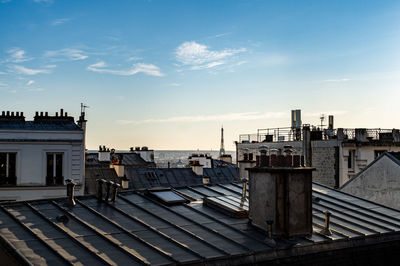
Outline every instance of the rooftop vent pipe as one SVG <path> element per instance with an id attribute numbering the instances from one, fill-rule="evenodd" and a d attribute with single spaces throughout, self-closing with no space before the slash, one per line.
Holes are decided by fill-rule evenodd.
<path id="1" fill-rule="evenodd" d="M 112 183 L 113 184 L 115 183 L 109 180 L 108 179 L 105 183 L 106 187 L 106 192 L 105 201 L 108 201 L 111 193 L 110 192 Z"/>
<path id="2" fill-rule="evenodd" d="M 67 187 L 67 193 L 68 201 L 68 205 L 72 207 L 76 205 L 74 198 L 74 190 L 75 184 L 71 179 L 67 179 L 66 181 Z"/>
<path id="3" fill-rule="evenodd" d="M 330 229 L 330 220 L 331 212 L 327 210 L 326 212 L 325 210 L 325 226 L 320 232 L 320 233 L 325 235 L 330 236 L 332 235 L 332 233 Z"/>
<path id="4" fill-rule="evenodd" d="M 119 189 L 121 186 L 121 185 L 117 183 L 113 183 L 112 186 L 112 192 L 111 201 L 114 202 L 116 201 L 117 194 Z"/>
<path id="5" fill-rule="evenodd" d="M 242 193 L 242 200 L 245 200 L 247 196 L 247 184 L 248 180 L 247 178 L 243 178 L 242 180 L 243 184 Z"/>
<path id="6" fill-rule="evenodd" d="M 96 181 L 98 185 L 97 186 L 97 198 L 100 203 L 102 201 L 103 193 L 103 185 L 105 182 L 105 180 L 103 179 L 97 179 Z"/>

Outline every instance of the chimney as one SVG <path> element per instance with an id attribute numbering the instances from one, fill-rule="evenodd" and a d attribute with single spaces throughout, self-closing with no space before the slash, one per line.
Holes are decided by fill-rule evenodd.
<path id="1" fill-rule="evenodd" d="M 355 131 L 355 140 L 358 142 L 368 142 L 367 135 L 367 130 L 364 128 L 356 128 Z"/>
<path id="2" fill-rule="evenodd" d="M 300 166 L 301 158 L 299 155 L 291 155 L 286 152 L 286 155 L 276 155 L 274 160 L 271 155 L 269 162 L 269 166 L 265 167 L 259 165 L 255 167 L 247 169 L 249 173 L 249 217 L 252 224 L 267 231 L 272 234 L 289 238 L 299 236 L 311 235 L 312 231 L 312 172 L 315 168 Z"/>
<path id="3" fill-rule="evenodd" d="M 110 151 L 107 151 L 107 150 L 104 145 L 102 149 L 102 146 L 99 146 L 98 157 L 98 161 L 101 162 L 110 162 Z"/>
<path id="4" fill-rule="evenodd" d="M 306 166 L 311 166 L 312 164 L 312 156 L 311 151 L 312 153 L 311 144 L 311 137 L 310 126 L 308 125 L 303 125 L 303 154 Z"/>
<path id="5" fill-rule="evenodd" d="M 329 115 L 328 118 L 328 129 L 332 130 L 334 127 L 334 117 L 333 115 Z"/>
<path id="6" fill-rule="evenodd" d="M 192 169 L 192 170 L 196 175 L 201 176 L 203 175 L 203 167 L 205 167 L 198 162 L 200 161 L 192 161 L 192 163 L 190 165 Z"/>
<path id="7" fill-rule="evenodd" d="M 256 165 L 256 161 L 250 160 L 249 155 L 249 149 L 247 148 L 243 148 L 243 159 L 238 161 L 239 171 L 239 178 L 242 179 L 248 179 L 248 171 L 245 169 L 253 167 Z"/>

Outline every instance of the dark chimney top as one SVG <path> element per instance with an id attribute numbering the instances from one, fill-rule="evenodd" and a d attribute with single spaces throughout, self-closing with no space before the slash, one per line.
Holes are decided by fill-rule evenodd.
<path id="1" fill-rule="evenodd" d="M 55 116 L 51 116 L 48 112 L 40 112 L 40 116 L 38 111 L 36 114 L 34 118 L 34 122 L 44 122 L 44 123 L 48 122 L 65 123 L 69 123 L 74 122 L 74 118 L 67 115 L 67 113 L 66 111 L 64 115 L 64 110 L 62 109 L 60 110 L 61 115 L 59 116 L 57 111 L 55 114 Z"/>
<path id="2" fill-rule="evenodd" d="M 2 111 L 0 118 L 0 121 L 11 122 L 23 122 L 25 121 L 25 117 L 23 116 L 23 112 L 11 112 L 10 114 L 10 111 Z"/>

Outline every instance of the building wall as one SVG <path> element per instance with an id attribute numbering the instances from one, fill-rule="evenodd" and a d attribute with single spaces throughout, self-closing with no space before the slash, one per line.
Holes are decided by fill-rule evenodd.
<path id="1" fill-rule="evenodd" d="M 302 141 L 288 141 L 284 142 L 269 142 L 247 143 L 236 143 L 237 157 L 237 162 L 244 160 L 244 156 L 242 155 L 246 152 L 251 153 L 253 153 L 253 160 L 255 160 L 257 155 L 260 155 L 260 150 L 263 146 L 268 148 L 269 149 L 283 149 L 284 145 L 289 145 L 293 146 L 294 150 L 294 154 L 299 155 L 303 154 L 302 153 Z M 244 150 L 247 149 L 249 150 Z"/>
<path id="2" fill-rule="evenodd" d="M 400 209 L 400 166 L 387 156 L 383 156 L 370 166 L 348 183 L 343 186 L 340 190 L 355 196 L 391 207 L 393 208 Z"/>
<path id="3" fill-rule="evenodd" d="M 54 131 L 50 132 L 43 131 L 39 132 L 21 131 L 0 131 L 0 152 L 13 152 L 17 153 L 16 160 L 16 186 L 0 187 L 0 200 L 26 200 L 62 196 L 66 196 L 66 189 L 64 185 L 56 187 L 52 186 L 46 186 L 47 165 L 47 153 L 63 153 L 62 172 L 64 179 L 71 179 L 77 184 L 76 195 L 83 195 L 84 177 L 84 154 L 83 131 L 59 132 Z"/>
<path id="4" fill-rule="evenodd" d="M 313 181 L 331 187 L 337 187 L 338 185 L 336 181 L 338 178 L 338 166 L 337 168 L 338 160 L 338 141 L 334 140 L 329 140 L 325 141 L 311 141 L 312 157 L 312 166 L 317 169 L 312 173 Z"/>
<path id="5" fill-rule="evenodd" d="M 368 165 L 374 161 L 376 157 L 375 154 L 376 151 L 384 151 L 395 152 L 400 151 L 400 146 L 382 146 L 360 145 L 347 143 L 343 143 L 340 152 L 340 157 L 339 166 L 340 174 L 339 187 L 346 183 L 349 179 L 361 171 Z M 354 166 L 353 170 L 348 168 L 349 153 L 353 153 L 354 157 L 353 162 Z"/>

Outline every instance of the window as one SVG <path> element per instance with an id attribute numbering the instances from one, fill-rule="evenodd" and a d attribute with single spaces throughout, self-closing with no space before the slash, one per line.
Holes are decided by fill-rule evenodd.
<path id="1" fill-rule="evenodd" d="M 355 151 L 353 150 L 349 150 L 348 161 L 348 171 L 350 172 L 354 172 L 354 163 Z"/>
<path id="2" fill-rule="evenodd" d="M 16 185 L 16 153 L 0 153 L 0 185 L 6 185 L 4 186 L 11 185 Z"/>
<path id="3" fill-rule="evenodd" d="M 249 161 L 252 161 L 253 159 L 253 153 L 249 153 L 248 157 L 249 156 L 248 160 L 249 158 Z"/>
<path id="4" fill-rule="evenodd" d="M 47 169 L 46 184 L 49 185 L 62 185 L 64 184 L 63 171 L 63 154 L 61 153 L 47 153 Z"/>
<path id="5" fill-rule="evenodd" d="M 375 157 L 373 158 L 377 158 L 378 157 L 385 152 L 387 151 L 385 150 L 375 150 Z"/>

